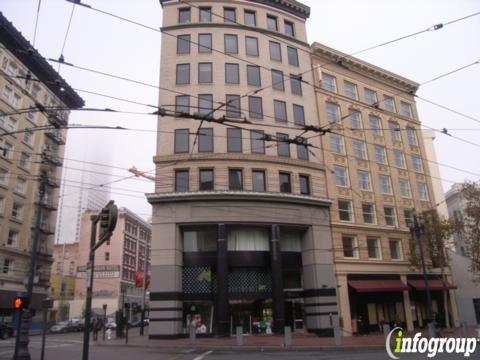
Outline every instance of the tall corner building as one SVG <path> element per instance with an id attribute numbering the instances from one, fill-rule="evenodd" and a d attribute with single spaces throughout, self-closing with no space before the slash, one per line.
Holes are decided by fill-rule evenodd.
<path id="1" fill-rule="evenodd" d="M 414 98 L 419 85 L 403 77 L 315 42 L 312 46 L 312 65 L 314 69 L 320 126 L 328 127 L 332 131 L 323 138 L 323 158 L 328 167 L 327 178 L 328 195 L 332 199 L 331 220 L 337 292 L 341 322 L 345 335 L 379 329 L 381 323 L 400 323 L 407 329 L 425 326 L 427 319 L 425 288 L 421 273 L 412 269 L 409 264 L 409 243 L 411 236 L 409 228 L 414 210 L 418 213 L 435 207 L 436 202 L 430 169 L 431 158 L 426 149 Z M 447 281 L 442 283 L 441 270 L 428 264 L 428 281 L 432 296 L 432 309 L 441 325 L 445 326 L 447 317 L 452 325 L 459 326 L 458 315 L 450 271 L 446 269 Z M 448 295 L 445 303 L 443 294 L 445 289 Z"/>
<path id="2" fill-rule="evenodd" d="M 305 22 L 309 15 L 309 7 L 294 1 L 192 1 L 187 4 L 173 0 L 160 2 L 163 8 L 160 81 L 159 106 L 176 112 L 178 116 L 162 116 L 158 121 L 155 193 L 147 195 L 153 207 L 153 224 L 149 338 L 179 337 L 186 333 L 188 323 L 194 319 L 200 333 L 228 335 L 240 325 L 246 333 L 281 333 L 286 324 L 296 331 L 301 329 L 322 334 L 331 333 L 334 318 L 338 314 L 329 215 L 330 202 L 327 198 L 326 177 L 319 137 L 310 138 L 308 148 L 299 141 L 293 143 L 268 141 L 272 139 L 293 139 L 301 133 L 304 125 L 318 125 L 315 93 L 312 84 L 310 49 L 306 37 Z M 196 136 L 201 121 L 188 118 L 185 113 L 226 117 L 224 124 L 205 120 Z"/>
<path id="3" fill-rule="evenodd" d="M 0 12 L 0 208 L 0 312 L 4 317 L 12 314 L 12 300 L 18 293 L 26 291 L 24 283 L 29 273 L 32 245 L 37 207 L 39 202 L 39 177 L 47 179 L 44 200 L 40 205 L 41 215 L 37 263 L 32 305 L 32 309 L 40 309 L 42 298 L 46 297 L 50 278 L 50 267 L 52 262 L 53 238 L 60 180 L 66 134 L 64 127 L 68 122 L 69 110 L 83 107 L 84 102 L 75 92 L 7 19 Z M 20 131 L 38 126 L 52 126 L 44 131 Z M 42 107 L 47 108 L 43 111 L 37 111 Z M 24 111 L 31 108 L 36 111 Z"/>

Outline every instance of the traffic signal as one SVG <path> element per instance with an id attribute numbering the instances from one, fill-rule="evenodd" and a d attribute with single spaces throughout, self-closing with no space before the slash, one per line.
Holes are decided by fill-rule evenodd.
<path id="1" fill-rule="evenodd" d="M 26 297 L 17 296 L 16 298 L 15 296 L 13 303 L 15 311 L 16 310 L 20 310 L 27 309 L 29 305 L 29 299 Z"/>
<path id="2" fill-rule="evenodd" d="M 99 217 L 100 227 L 100 232 L 99 236 L 100 242 L 104 242 L 114 230 L 117 222 L 118 211 L 116 206 L 112 200 L 101 210 Z"/>

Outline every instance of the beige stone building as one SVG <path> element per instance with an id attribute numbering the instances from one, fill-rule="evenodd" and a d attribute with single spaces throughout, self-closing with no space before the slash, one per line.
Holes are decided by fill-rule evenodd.
<path id="1" fill-rule="evenodd" d="M 26 291 L 24 283 L 29 273 L 36 211 L 38 205 L 39 183 L 40 176 L 46 178 L 46 188 L 44 200 L 41 205 L 40 235 L 32 305 L 34 309 L 40 309 L 40 300 L 46 296 L 49 285 L 55 223 L 55 212 L 58 200 L 58 189 L 66 134 L 66 130 L 58 128 L 68 123 L 69 112 L 63 109 L 73 109 L 82 107 L 84 102 L 4 16 L 0 12 L 0 117 L 0 262 L 1 266 L 0 279 L 0 311 L 5 315 L 11 314 L 12 300 L 17 293 Z M 21 131 L 32 127 L 52 126 L 41 131 Z"/>
<path id="2" fill-rule="evenodd" d="M 419 273 L 411 270 L 408 262 L 410 230 L 413 209 L 419 213 L 436 205 L 428 158 L 413 95 L 418 89 L 417 83 L 323 45 L 316 43 L 312 47 L 312 65 L 314 69 L 320 125 L 330 129 L 330 133 L 323 137 L 323 158 L 328 167 L 327 178 L 328 197 L 333 201 L 331 209 L 331 219 L 337 290 L 341 320 L 346 335 L 350 334 L 358 327 L 355 319 L 362 319 L 362 331 L 378 329 L 382 321 L 389 323 L 400 320 L 404 327 L 410 330 L 415 326 L 423 326 L 426 318 L 424 286 Z M 445 323 L 443 292 L 438 269 L 430 269 L 429 281 L 433 299 L 433 311 L 439 314 L 440 322 Z M 451 323 L 458 327 L 458 317 L 453 290 L 450 288 L 447 306 Z"/>

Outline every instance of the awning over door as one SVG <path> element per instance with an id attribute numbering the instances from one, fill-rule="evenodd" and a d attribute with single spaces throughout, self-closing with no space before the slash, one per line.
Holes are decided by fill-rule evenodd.
<path id="1" fill-rule="evenodd" d="M 400 291 L 409 290 L 409 287 L 402 281 L 399 279 L 397 280 L 349 280 L 348 284 L 358 292 L 390 292 L 394 291 L 396 292 Z"/>
<path id="2" fill-rule="evenodd" d="M 429 279 L 428 281 L 428 285 L 430 290 L 437 290 L 452 289 L 456 289 L 456 286 L 453 285 L 447 281 L 439 280 L 433 280 Z M 424 291 L 425 289 L 425 284 L 424 280 L 408 280 L 408 284 L 417 290 Z"/>

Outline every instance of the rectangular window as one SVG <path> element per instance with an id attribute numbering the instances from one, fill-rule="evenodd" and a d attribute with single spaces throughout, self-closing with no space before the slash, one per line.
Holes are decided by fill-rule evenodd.
<path id="1" fill-rule="evenodd" d="M 388 125 L 390 132 L 391 137 L 393 141 L 401 141 L 401 131 L 399 126 L 398 123 L 391 121 L 390 122 L 389 120 Z"/>
<path id="2" fill-rule="evenodd" d="M 407 227 L 410 227 L 414 225 L 414 211 L 413 209 L 405 208 L 404 211 L 404 215 L 405 223 Z"/>
<path id="3" fill-rule="evenodd" d="M 16 178 L 15 191 L 15 192 L 19 194 L 25 194 L 26 190 L 26 180 L 22 178 L 18 177 Z"/>
<path id="4" fill-rule="evenodd" d="M 299 66 L 298 52 L 297 49 L 289 46 L 287 46 L 287 50 L 288 64 L 294 66 Z"/>
<path id="5" fill-rule="evenodd" d="M 188 84 L 190 83 L 190 64 L 177 64 L 176 69 L 176 83 L 177 85 Z"/>
<path id="6" fill-rule="evenodd" d="M 200 7 L 199 10 L 199 19 L 201 23 L 211 22 L 212 18 L 212 16 L 211 7 Z"/>
<path id="7" fill-rule="evenodd" d="M 409 181 L 406 179 L 399 179 L 399 185 L 400 195 L 403 197 L 407 198 L 411 198 L 411 193 Z"/>
<path id="8" fill-rule="evenodd" d="M 278 156 L 281 156 L 290 157 L 290 144 L 287 142 L 281 141 L 289 139 L 288 134 L 278 133 L 276 134 L 277 142 L 277 152 Z"/>
<path id="9" fill-rule="evenodd" d="M 258 39 L 255 37 L 246 36 L 245 39 L 246 51 L 246 55 L 249 56 L 254 56 L 258 57 L 259 56 Z"/>
<path id="10" fill-rule="evenodd" d="M 110 259 L 110 253 L 109 252 L 105 252 L 104 256 L 105 254 L 105 261 L 109 261 Z"/>
<path id="11" fill-rule="evenodd" d="M 403 151 L 395 149 L 393 150 L 394 156 L 395 167 L 405 169 L 406 167 L 405 163 L 405 159 Z"/>
<path id="12" fill-rule="evenodd" d="M 411 106 L 409 103 L 402 101 L 400 102 L 401 108 L 401 115 L 403 115 L 407 117 L 412 118 L 412 115 Z"/>
<path id="13" fill-rule="evenodd" d="M 378 105 L 377 100 L 377 96 L 376 92 L 368 88 L 364 88 L 365 102 L 369 105 Z"/>
<path id="14" fill-rule="evenodd" d="M 198 151 L 201 152 L 213 152 L 214 147 L 213 142 L 213 128 L 200 128 L 198 132 Z"/>
<path id="15" fill-rule="evenodd" d="M 198 66 L 198 83 L 202 84 L 203 83 L 212 83 L 213 81 L 213 74 L 212 76 L 213 68 L 212 63 L 199 63 Z"/>
<path id="16" fill-rule="evenodd" d="M 225 53 L 230 54 L 238 54 L 238 39 L 237 35 L 227 34 L 225 34 L 224 37 Z"/>
<path id="17" fill-rule="evenodd" d="M 20 156 L 19 165 L 21 167 L 25 169 L 29 169 L 30 165 L 30 155 L 29 155 L 23 151 Z"/>
<path id="18" fill-rule="evenodd" d="M 290 22 L 291 21 L 284 20 L 284 24 L 285 34 L 289 35 L 289 36 L 293 37 L 295 36 L 294 23 Z"/>
<path id="19" fill-rule="evenodd" d="M 384 105 L 384 109 L 391 112 L 395 112 L 395 109 L 394 98 L 390 96 L 386 95 L 384 95 L 384 102 L 383 100 Z"/>
<path id="20" fill-rule="evenodd" d="M 0 184 L 5 185 L 9 184 L 8 183 L 8 171 L 2 168 L 0 168 Z"/>
<path id="21" fill-rule="evenodd" d="M 390 256 L 392 260 L 400 260 L 402 257 L 401 247 L 401 243 L 400 240 L 389 240 L 389 242 Z"/>
<path id="22" fill-rule="evenodd" d="M 267 29 L 270 30 L 274 31 L 278 31 L 278 28 L 277 17 L 271 15 L 267 15 Z"/>
<path id="23" fill-rule="evenodd" d="M 242 131 L 241 129 L 231 128 L 227 128 L 227 151 L 230 152 L 242 152 Z"/>
<path id="24" fill-rule="evenodd" d="M 419 156 L 415 155 L 412 155 L 412 161 L 413 169 L 415 172 L 422 173 L 424 172 L 423 167 L 422 160 Z"/>
<path id="25" fill-rule="evenodd" d="M 305 195 L 310 195 L 311 192 L 310 187 L 310 177 L 307 175 L 299 175 L 300 194 Z"/>
<path id="26" fill-rule="evenodd" d="M 234 8 L 224 8 L 224 22 L 229 23 L 236 23 L 236 9 Z"/>
<path id="27" fill-rule="evenodd" d="M 376 116 L 372 115 L 369 115 L 369 124 L 373 135 L 378 136 L 383 136 L 380 119 Z"/>
<path id="28" fill-rule="evenodd" d="M 356 100 L 358 99 L 357 90 L 357 85 L 347 81 L 344 81 L 344 86 L 345 96 L 352 99 Z"/>
<path id="29" fill-rule="evenodd" d="M 256 26 L 256 15 L 255 11 L 244 10 L 244 24 L 248 26 Z"/>
<path id="30" fill-rule="evenodd" d="M 211 94 L 199 94 L 198 97 L 198 111 L 199 115 L 208 115 L 213 116 L 212 112 L 213 110 L 213 95 Z"/>
<path id="31" fill-rule="evenodd" d="M 384 147 L 379 145 L 374 145 L 375 153 L 375 160 L 377 163 L 386 165 L 388 164 L 387 162 L 386 151 Z"/>
<path id="32" fill-rule="evenodd" d="M 12 132 L 17 130 L 18 126 L 18 121 L 12 117 L 10 117 L 7 119 L 7 123 L 6 125 L 7 131 Z"/>
<path id="33" fill-rule="evenodd" d="M 18 237 L 19 233 L 17 231 L 13 230 L 9 230 L 7 241 L 7 244 L 11 246 L 16 246 L 18 241 Z"/>
<path id="34" fill-rule="evenodd" d="M 293 113 L 294 123 L 298 125 L 305 125 L 305 118 L 304 107 L 296 104 L 293 104 Z"/>
<path id="35" fill-rule="evenodd" d="M 189 129 L 176 129 L 175 132 L 174 147 L 175 153 L 188 153 L 189 151 Z"/>
<path id="36" fill-rule="evenodd" d="M 226 116 L 229 117 L 233 118 L 237 118 L 241 117 L 240 106 L 240 95 L 226 95 Z"/>
<path id="37" fill-rule="evenodd" d="M 189 8 L 179 8 L 179 23 L 181 24 L 186 23 L 190 23 L 191 19 L 191 9 Z"/>
<path id="38" fill-rule="evenodd" d="M 190 113 L 190 96 L 186 95 L 179 95 L 181 96 L 176 96 L 175 101 L 175 110 L 177 116 L 177 114 L 179 115 L 183 113 L 188 114 Z"/>
<path id="39" fill-rule="evenodd" d="M 275 121 L 282 122 L 287 122 L 286 103 L 283 101 L 278 100 L 274 100 L 274 115 Z"/>
<path id="40" fill-rule="evenodd" d="M 407 127 L 406 129 L 408 142 L 409 145 L 418 145 L 418 143 L 416 133 L 416 129 L 411 127 Z"/>
<path id="41" fill-rule="evenodd" d="M 33 133 L 30 131 L 26 130 L 23 135 L 23 142 L 29 145 L 31 145 L 33 142 Z"/>
<path id="42" fill-rule="evenodd" d="M 335 123 L 340 122 L 340 109 L 338 105 L 330 102 L 326 102 L 326 112 L 327 118 L 329 123 Z"/>
<path id="43" fill-rule="evenodd" d="M 202 191 L 209 191 L 214 190 L 213 169 L 201 169 L 199 173 L 199 190 Z"/>
<path id="44" fill-rule="evenodd" d="M 253 170 L 252 173 L 252 187 L 254 192 L 265 192 L 266 190 L 265 172 L 260 170 Z"/>
<path id="45" fill-rule="evenodd" d="M 264 131 L 260 130 L 252 130 L 250 131 L 251 153 L 257 153 L 264 154 L 265 152 L 265 142 Z"/>
<path id="46" fill-rule="evenodd" d="M 301 160 L 308 160 L 309 158 L 308 149 L 307 145 L 302 144 L 298 144 L 296 145 L 297 151 L 297 158 Z M 303 139 L 305 142 L 306 144 L 306 139 Z"/>
<path id="47" fill-rule="evenodd" d="M 243 173 L 241 169 L 229 169 L 229 190 L 243 190 Z"/>
<path id="48" fill-rule="evenodd" d="M 321 85 L 322 89 L 332 92 L 336 92 L 336 78 L 333 76 L 329 74 L 325 73 L 322 72 L 321 79 Z"/>
<path id="49" fill-rule="evenodd" d="M 4 274 L 8 274 L 11 270 L 13 266 L 13 260 L 9 259 L 4 259 L 4 262 L 2 271 Z"/>
<path id="50" fill-rule="evenodd" d="M 381 257 L 380 242 L 378 238 L 367 238 L 367 242 L 368 256 L 369 259 L 380 259 Z"/>
<path id="51" fill-rule="evenodd" d="M 250 96 L 248 97 L 249 111 L 249 116 L 250 118 L 259 119 L 263 119 L 263 111 L 262 98 L 260 97 Z"/>
<path id="52" fill-rule="evenodd" d="M 212 51 L 212 34 L 208 34 L 206 33 L 204 34 L 199 34 L 198 37 L 198 52 L 201 53 L 211 53 Z"/>
<path id="53" fill-rule="evenodd" d="M 229 84 L 239 84 L 240 80 L 239 79 L 239 64 L 235 64 L 227 63 L 225 65 L 225 82 Z"/>
<path id="54" fill-rule="evenodd" d="M 340 135 L 330 133 L 329 135 L 330 139 L 330 149 L 333 153 L 341 155 L 345 155 L 345 150 L 343 137 Z"/>
<path id="55" fill-rule="evenodd" d="M 175 172 L 175 192 L 188 192 L 189 190 L 189 174 L 188 170 L 178 170 L 176 171 Z"/>
<path id="56" fill-rule="evenodd" d="M 275 90 L 285 91 L 284 82 L 284 76 L 282 71 L 275 70 L 271 70 L 272 80 L 272 88 Z"/>
<path id="57" fill-rule="evenodd" d="M 261 86 L 260 67 L 258 66 L 251 65 L 247 65 L 247 84 L 253 86 Z"/>
<path id="58" fill-rule="evenodd" d="M 342 166 L 338 165 L 334 165 L 335 180 L 335 184 L 338 186 L 343 187 L 348 187 L 349 185 L 348 173 L 346 168 Z"/>
<path id="59" fill-rule="evenodd" d="M 376 222 L 375 208 L 373 204 L 363 203 L 362 206 L 363 222 L 369 224 L 375 224 Z"/>
<path id="60" fill-rule="evenodd" d="M 370 175 L 368 172 L 360 170 L 357 170 L 357 174 L 359 186 L 360 189 L 363 190 L 367 191 L 371 191 L 371 186 Z"/>
<path id="61" fill-rule="evenodd" d="M 367 155 L 365 142 L 360 140 L 352 140 L 353 153 L 354 153 L 355 158 L 362 160 L 367 160 Z"/>
<path id="62" fill-rule="evenodd" d="M 279 189 L 281 193 L 291 193 L 291 180 L 290 175 L 289 173 L 281 172 L 279 174 L 279 179 L 280 189 Z"/>
<path id="63" fill-rule="evenodd" d="M 339 218 L 342 221 L 346 221 L 351 222 L 353 221 L 352 204 L 350 200 L 338 200 Z"/>
<path id="64" fill-rule="evenodd" d="M 395 226 L 397 225 L 396 218 L 395 210 L 393 207 L 385 206 L 384 207 L 384 213 L 385 221 L 386 225 L 391 226 Z"/>
<path id="65" fill-rule="evenodd" d="M 16 220 L 22 220 L 23 218 L 23 206 L 21 205 L 22 204 L 14 203 L 12 207 L 11 217 Z"/>
<path id="66" fill-rule="evenodd" d="M 178 35 L 177 38 L 177 54 L 189 54 L 190 52 L 190 43 L 191 45 L 190 35 Z"/>
<path id="67" fill-rule="evenodd" d="M 358 258 L 358 248 L 356 242 L 356 238 L 351 236 L 342 236 L 343 256 L 346 258 Z"/>
<path id="68" fill-rule="evenodd" d="M 270 40 L 269 45 L 270 59 L 276 61 L 282 61 L 281 54 L 281 48 L 280 43 L 279 43 L 271 41 Z"/>
<path id="69" fill-rule="evenodd" d="M 355 110 L 349 109 L 349 113 L 350 125 L 351 129 L 356 130 L 361 129 L 362 127 L 361 114 L 360 112 Z"/>
<path id="70" fill-rule="evenodd" d="M 294 75 L 290 74 L 290 81 L 291 93 L 295 95 L 302 95 L 302 83 L 301 76 Z"/>
<path id="71" fill-rule="evenodd" d="M 429 199 L 428 194 L 427 186 L 426 184 L 421 182 L 417 182 L 417 193 L 420 200 L 424 200 L 426 201 Z"/>
<path id="72" fill-rule="evenodd" d="M 383 194 L 392 194 L 392 191 L 390 177 L 386 175 L 379 175 L 379 181 L 380 189 Z"/>

